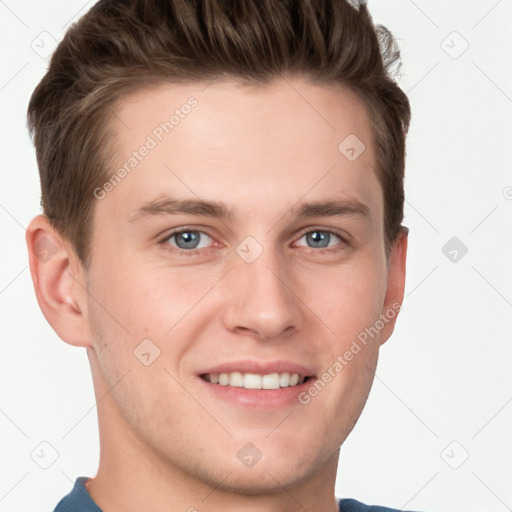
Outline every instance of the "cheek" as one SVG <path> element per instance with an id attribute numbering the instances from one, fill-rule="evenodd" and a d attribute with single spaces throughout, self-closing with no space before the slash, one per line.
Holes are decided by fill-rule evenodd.
<path id="1" fill-rule="evenodd" d="M 96 312 L 102 319 L 103 326 L 135 339 L 153 336 L 160 339 L 186 314 L 206 286 L 185 280 L 175 272 L 171 272 L 165 268 L 156 268 L 149 270 L 143 270 L 143 265 L 124 265 L 110 266 L 97 273 L 91 293 L 100 305 L 100 309 L 95 308 Z"/>
<path id="2" fill-rule="evenodd" d="M 351 425 L 355 422 L 361 411 L 369 392 L 373 378 L 378 356 L 380 331 L 380 315 L 385 293 L 385 269 L 373 260 L 373 265 L 367 261 L 341 269 L 332 280 L 325 282 L 321 289 L 317 289 L 314 293 L 317 300 L 316 306 L 322 321 L 332 330 L 328 336 L 318 334 L 317 350 L 324 352 L 322 372 L 319 376 L 320 382 L 304 398 L 304 402 L 311 402 L 312 409 L 318 408 L 314 414 L 330 416 L 323 421 L 327 425 L 335 424 Z"/>
<path id="3" fill-rule="evenodd" d="M 192 280 L 192 273 L 158 266 L 142 271 L 143 265 L 134 263 L 130 265 L 102 265 L 95 275 L 95 281 L 91 283 L 89 307 L 89 320 L 94 344 L 104 372 L 110 375 L 111 384 L 128 370 L 140 375 L 145 383 L 155 378 L 154 368 L 167 369 L 179 378 L 180 364 L 192 340 L 198 339 L 202 327 L 209 317 L 205 313 L 198 317 L 206 301 L 200 302 L 216 282 L 215 276 L 196 273 Z M 145 367 L 144 361 L 151 364 Z"/>
<path id="4" fill-rule="evenodd" d="M 153 418 L 154 423 L 172 421 L 175 426 L 182 421 L 179 416 L 174 417 L 168 404 L 174 404 L 179 410 L 186 410 L 191 401 L 179 384 L 179 363 L 186 348 L 187 337 L 173 336 L 172 328 L 187 312 L 182 302 L 188 303 L 192 300 L 187 293 L 171 293 L 167 283 L 161 279 L 149 279 L 136 272 L 123 272 L 118 268 L 100 278 L 90 292 L 96 299 L 90 299 L 89 310 L 89 321 L 95 349 L 101 370 L 101 378 L 105 383 L 105 392 L 111 394 L 117 408 L 129 424 L 140 433 L 147 429 L 147 418 Z"/>
<path id="5" fill-rule="evenodd" d="M 327 276 L 323 282 L 322 286 L 310 291 L 310 296 L 314 298 L 319 316 L 331 329 L 334 341 L 334 348 L 338 352 L 361 332 L 375 323 L 379 316 L 385 296 L 386 271 L 373 260 L 359 263 L 349 266 L 343 267 Z"/>

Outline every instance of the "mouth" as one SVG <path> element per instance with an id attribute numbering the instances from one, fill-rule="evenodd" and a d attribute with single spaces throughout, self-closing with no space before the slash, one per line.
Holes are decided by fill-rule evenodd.
<path id="1" fill-rule="evenodd" d="M 221 400 L 222 403 L 227 403 L 236 408 L 255 409 L 262 411 L 267 411 L 297 406 L 298 402 L 298 395 L 315 382 L 316 377 L 312 368 L 291 361 L 279 360 L 270 361 L 238 360 L 202 369 L 196 375 L 204 390 L 211 398 Z"/>
<path id="2" fill-rule="evenodd" d="M 199 377 L 212 384 L 223 386 L 242 388 L 253 390 L 276 390 L 282 388 L 291 388 L 299 386 L 308 381 L 312 377 L 298 373 L 282 372 L 277 372 L 262 374 L 237 371 L 232 372 L 214 373 L 203 373 Z"/>

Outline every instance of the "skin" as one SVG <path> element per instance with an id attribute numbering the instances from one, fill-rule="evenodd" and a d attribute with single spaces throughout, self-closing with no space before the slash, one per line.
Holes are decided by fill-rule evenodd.
<path id="1" fill-rule="evenodd" d="M 321 86 L 296 78 L 261 87 L 244 87 L 229 81 L 161 86 L 125 97 L 118 103 L 111 125 L 115 138 L 113 174 L 144 141 L 154 128 L 193 95 L 198 105 L 116 187 L 95 204 L 91 267 L 84 272 L 70 244 L 54 231 L 44 216 L 34 217 L 27 230 L 31 272 L 40 309 L 59 336 L 69 344 L 87 348 L 98 406 L 101 453 L 98 474 L 86 484 L 91 496 L 105 512 L 151 510 L 156 512 L 193 510 L 298 511 L 337 511 L 334 492 L 339 449 L 357 421 L 370 391 L 380 347 L 392 333 L 397 315 L 305 406 L 297 402 L 275 409 L 251 408 L 210 395 L 197 375 L 198 370 L 228 361 L 244 359 L 261 361 L 286 360 L 305 365 L 319 377 L 346 351 L 357 336 L 403 299 L 407 235 L 397 237 L 387 260 L 384 248 L 384 198 L 377 176 L 368 118 L 363 104 L 347 89 Z M 130 219 L 144 202 L 163 196 L 222 201 L 234 210 L 233 221 L 188 214 L 144 216 L 130 223 Z M 290 211 L 301 202 L 336 198 L 355 199 L 366 205 L 370 214 L 298 219 Z M 197 249 L 179 249 L 177 237 L 159 243 L 174 227 L 203 232 Z M 352 163 L 337 148 L 348 134 L 356 134 L 367 149 Z M 137 346 L 148 337 L 160 349 L 160 356 L 148 367 L 133 355 Z M 339 229 L 346 242 L 332 234 L 325 254 L 304 234 L 316 230 Z M 254 262 L 248 264 L 235 250 L 250 235 L 264 250 Z M 252 468 L 242 464 L 236 453 L 250 441 L 262 455 Z M 46 263 L 35 257 L 36 243 L 47 236 L 57 251 Z"/>

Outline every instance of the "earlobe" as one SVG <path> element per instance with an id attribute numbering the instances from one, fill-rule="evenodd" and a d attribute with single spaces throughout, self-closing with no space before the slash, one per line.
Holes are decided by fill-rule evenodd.
<path id="1" fill-rule="evenodd" d="M 72 345 L 79 346 L 86 346 L 91 345 L 87 325 L 87 304 L 84 278 L 79 265 L 71 265 L 72 256 L 70 247 L 59 233 L 51 225 L 47 217 L 43 215 L 37 215 L 30 223 L 26 231 L 26 241 L 29 254 L 29 262 L 31 274 L 38 303 L 44 316 L 60 338 Z"/>
<path id="2" fill-rule="evenodd" d="M 382 314 L 385 318 L 385 323 L 380 336 L 380 344 L 382 345 L 392 334 L 404 296 L 406 271 L 406 263 L 408 239 L 408 228 L 402 227 L 392 247 L 389 258 L 386 295 L 383 307 Z"/>

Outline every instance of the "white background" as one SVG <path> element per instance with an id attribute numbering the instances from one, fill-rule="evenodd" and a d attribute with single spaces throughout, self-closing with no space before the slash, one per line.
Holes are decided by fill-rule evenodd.
<path id="1" fill-rule="evenodd" d="M 512 509 L 512 319 L 511 223 L 512 215 L 512 71 L 512 1 L 372 0 L 369 5 L 375 21 L 386 24 L 401 41 L 403 61 L 401 84 L 412 103 L 413 117 L 408 144 L 405 224 L 411 229 L 406 296 L 394 336 L 383 346 L 374 384 L 361 419 L 341 449 L 336 495 L 405 510 L 502 512 Z M 0 213 L 2 244 L 0 274 L 1 348 L 0 432 L 1 436 L 0 511 L 50 511 L 71 488 L 76 476 L 95 476 L 99 458 L 96 407 L 85 349 L 69 346 L 58 338 L 39 311 L 30 277 L 24 231 L 31 218 L 39 213 L 40 190 L 34 151 L 27 134 L 25 116 L 29 96 L 46 70 L 45 54 L 63 35 L 68 24 L 95 2 L 2 0 L 0 6 L 2 47 L 0 89 L 2 111 Z M 41 469 L 30 456 L 43 440 L 51 444 L 60 456 L 48 469 Z M 441 250 L 453 236 L 457 237 L 469 251 L 453 263 Z"/>

